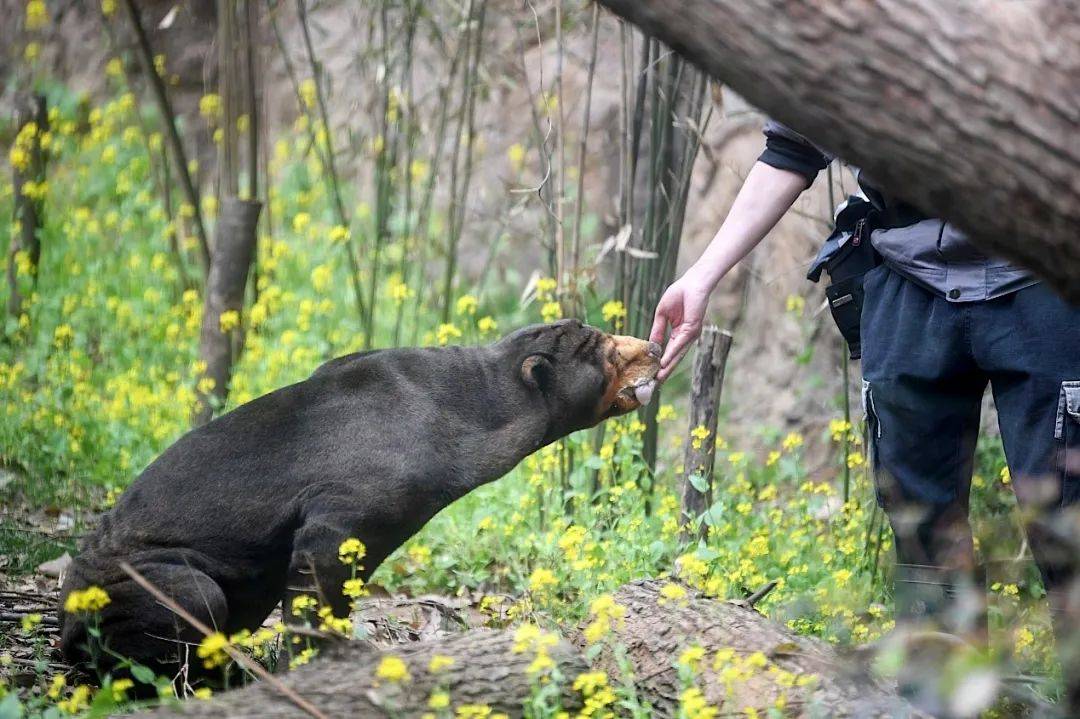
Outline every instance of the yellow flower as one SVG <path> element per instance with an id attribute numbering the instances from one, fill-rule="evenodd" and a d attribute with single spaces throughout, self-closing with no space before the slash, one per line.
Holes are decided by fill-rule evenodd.
<path id="1" fill-rule="evenodd" d="M 21 622 L 22 631 L 27 633 L 32 631 L 42 620 L 42 615 L 39 613 L 30 613 L 32 614 L 27 614 L 22 617 Z"/>
<path id="2" fill-rule="evenodd" d="M 107 17 L 111 16 L 115 13 L 116 5 L 116 0 L 101 0 L 101 10 L 103 15 Z"/>
<path id="3" fill-rule="evenodd" d="M 220 116 L 222 111 L 222 102 L 220 96 L 215 93 L 209 93 L 200 97 L 199 104 L 199 111 L 202 116 L 209 120 L 214 120 Z"/>
<path id="4" fill-rule="evenodd" d="M 207 701 L 211 699 L 213 693 L 211 687 L 199 687 L 193 691 L 193 696 L 197 699 L 203 701 Z"/>
<path id="5" fill-rule="evenodd" d="M 476 297 L 472 295 L 463 295 L 456 301 L 456 311 L 458 315 L 473 315 L 476 313 L 478 306 L 478 301 Z"/>
<path id="6" fill-rule="evenodd" d="M 308 78 L 301 82 L 299 89 L 301 100 L 305 107 L 310 109 L 314 107 L 317 100 L 317 89 L 314 79 Z"/>
<path id="7" fill-rule="evenodd" d="M 557 281 L 553 278 L 542 277 L 537 280 L 536 289 L 537 298 L 541 300 L 546 300 L 551 298 L 551 294 L 557 287 Z"/>
<path id="8" fill-rule="evenodd" d="M 26 7 L 26 17 L 25 26 L 27 30 L 36 30 L 45 27 L 48 23 L 49 18 L 47 9 L 44 0 L 28 0 Z"/>
<path id="9" fill-rule="evenodd" d="M 535 592 L 544 592 L 550 587 L 557 586 L 558 580 L 553 572 L 544 568 L 537 568 L 531 574 L 529 580 L 529 590 Z"/>
<path id="10" fill-rule="evenodd" d="M 699 645 L 694 645 L 684 650 L 678 657 L 678 663 L 686 666 L 692 671 L 696 671 L 700 662 L 705 657 L 705 649 Z"/>
<path id="11" fill-rule="evenodd" d="M 54 344 L 57 348 L 61 348 L 70 343 L 74 337 L 74 333 L 72 327 L 67 324 L 62 324 L 57 327 L 54 332 Z"/>
<path id="12" fill-rule="evenodd" d="M 686 590 L 682 586 L 668 582 L 660 589 L 660 598 L 658 604 L 663 605 L 670 601 L 680 600 L 685 598 L 687 594 Z"/>
<path id="13" fill-rule="evenodd" d="M 341 543 L 338 552 L 340 561 L 346 564 L 350 564 L 363 558 L 366 554 L 366 549 L 363 543 L 357 538 L 348 538 Z"/>
<path id="14" fill-rule="evenodd" d="M 694 449 L 700 449 L 703 445 L 704 441 L 708 439 L 711 433 L 704 425 L 697 425 L 690 433 L 692 440 L 692 445 Z"/>
<path id="15" fill-rule="evenodd" d="M 84 685 L 78 685 L 73 691 L 71 695 L 68 699 L 58 702 L 57 706 L 64 712 L 68 714 L 77 714 L 81 712 L 89 706 L 89 702 L 92 692 L 91 687 Z"/>
<path id="16" fill-rule="evenodd" d="M 627 316 L 626 306 L 620 301 L 616 300 L 610 300 L 603 305 L 601 312 L 605 321 L 609 322 L 613 322 L 616 328 L 620 327 L 623 319 Z"/>
<path id="17" fill-rule="evenodd" d="M 99 612 L 110 603 L 111 599 L 103 589 L 94 585 L 92 585 L 83 590 L 72 591 L 65 600 L 64 607 L 65 612 L 72 613 L 88 613 Z"/>
<path id="18" fill-rule="evenodd" d="M 515 173 L 519 173 L 523 170 L 526 151 L 524 147 L 519 143 L 515 143 L 508 148 L 507 152 L 507 156 L 510 164 Z"/>
<path id="19" fill-rule="evenodd" d="M 426 177 L 429 169 L 427 163 L 419 159 L 414 159 L 410 164 L 410 178 L 413 183 L 418 183 Z"/>
<path id="20" fill-rule="evenodd" d="M 126 678 L 115 679 L 111 684 L 110 687 L 114 701 L 119 702 L 124 700 L 126 692 L 134 686 L 134 682 L 130 679 Z"/>
<path id="21" fill-rule="evenodd" d="M 481 335 L 487 335 L 496 332 L 498 328 L 497 322 L 490 316 L 486 316 L 479 319 L 477 323 L 477 327 Z"/>
<path id="22" fill-rule="evenodd" d="M 298 212 L 293 218 L 292 224 L 294 231 L 298 234 L 303 233 L 310 224 L 311 220 L 310 214 L 306 212 Z"/>
<path id="23" fill-rule="evenodd" d="M 451 323 L 444 323 L 439 325 L 436 331 L 436 335 L 437 343 L 441 346 L 446 346 L 454 339 L 459 339 L 462 335 L 461 330 L 455 325 Z"/>
<path id="24" fill-rule="evenodd" d="M 847 460 L 847 466 L 852 469 L 855 469 L 861 467 L 865 464 L 865 459 L 862 453 L 856 451 L 849 454 Z"/>
<path id="25" fill-rule="evenodd" d="M 437 674 L 442 672 L 454 665 L 455 661 L 452 657 L 438 654 L 434 654 L 428 664 L 428 671 L 433 674 Z"/>
<path id="26" fill-rule="evenodd" d="M 353 598 L 358 598 L 366 594 L 363 581 L 361 578 L 354 578 L 344 581 L 343 586 L 342 593 L 346 596 Z"/>
<path id="27" fill-rule="evenodd" d="M 348 242 L 351 236 L 350 230 L 346 227 L 342 225 L 335 225 L 330 231 L 329 238 L 332 243 L 341 243 Z"/>
<path id="28" fill-rule="evenodd" d="M 709 706 L 701 690 L 696 687 L 689 687 L 679 695 L 681 712 L 688 719 L 714 719 L 719 711 L 716 707 Z"/>
<path id="29" fill-rule="evenodd" d="M 793 432 L 786 435 L 782 441 L 782 450 L 790 452 L 802 446 L 804 442 L 802 435 L 795 432 Z"/>
<path id="30" fill-rule="evenodd" d="M 40 45 L 35 42 L 29 42 L 24 49 L 24 58 L 27 62 L 31 62 L 38 57 L 40 50 Z"/>
<path id="31" fill-rule="evenodd" d="M 329 288 L 331 284 L 333 274 L 332 269 L 329 264 L 320 264 L 313 269 L 311 273 L 311 278 L 312 284 L 315 290 L 320 293 L 326 292 Z"/>
<path id="32" fill-rule="evenodd" d="M 219 321 L 220 329 L 222 333 L 229 333 L 239 325 L 239 312 L 236 310 L 228 310 L 220 314 Z"/>
<path id="33" fill-rule="evenodd" d="M 450 697 L 448 693 L 439 691 L 432 693 L 428 701 L 428 707 L 434 709 L 443 709 L 448 707 L 450 703 Z"/>
<path id="34" fill-rule="evenodd" d="M 208 670 L 223 665 L 228 662 L 230 658 L 227 649 L 229 643 L 228 639 L 220 632 L 214 632 L 203 639 L 197 649 L 197 656 L 203 660 L 203 664 Z"/>
<path id="35" fill-rule="evenodd" d="M 1011 474 L 1010 470 L 1008 466 L 1001 469 L 1000 476 L 1001 482 L 1005 485 L 1011 484 Z"/>
<path id="36" fill-rule="evenodd" d="M 541 315 L 543 322 L 550 323 L 562 317 L 563 311 L 559 302 L 555 301 L 551 301 L 543 304 L 541 308 Z"/>
<path id="37" fill-rule="evenodd" d="M 302 616 L 306 610 L 311 609 L 317 606 L 317 600 L 312 596 L 305 594 L 301 594 L 293 598 L 291 605 L 291 609 L 293 616 Z"/>
<path id="38" fill-rule="evenodd" d="M 786 311 L 792 314 L 799 315 L 803 313 L 805 306 L 805 300 L 802 296 L 796 295 L 789 295 L 786 300 Z"/>
<path id="39" fill-rule="evenodd" d="M 666 422 L 675 419 L 677 415 L 673 405 L 669 404 L 662 404 L 658 410 L 656 418 L 657 422 Z"/>
<path id="40" fill-rule="evenodd" d="M 413 544 L 407 551 L 409 558 L 415 563 L 421 565 L 425 564 L 431 559 L 432 553 L 430 548 L 421 544 Z"/>
<path id="41" fill-rule="evenodd" d="M 766 467 L 772 467 L 776 465 L 782 454 L 778 451 L 774 450 L 770 451 L 766 459 Z"/>
<path id="42" fill-rule="evenodd" d="M 380 662 L 376 670 L 376 677 L 394 683 L 403 683 L 411 680 L 411 676 L 408 671 L 408 668 L 404 661 L 398 657 L 391 655 L 386 655 Z"/>

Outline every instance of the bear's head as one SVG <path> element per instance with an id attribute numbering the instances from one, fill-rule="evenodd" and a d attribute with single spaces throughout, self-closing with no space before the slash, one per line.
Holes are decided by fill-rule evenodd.
<path id="1" fill-rule="evenodd" d="M 612 335 L 573 318 L 549 324 L 526 327 L 505 337 L 499 344 L 512 360 L 526 391 L 543 401 L 550 417 L 547 441 L 596 424 L 610 417 L 625 414 L 649 402 L 655 387 L 661 349 L 658 344 L 628 336 Z"/>

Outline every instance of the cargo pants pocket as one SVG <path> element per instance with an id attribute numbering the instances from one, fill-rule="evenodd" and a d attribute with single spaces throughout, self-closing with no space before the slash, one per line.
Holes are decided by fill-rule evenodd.
<path id="1" fill-rule="evenodd" d="M 873 389 L 870 381 L 863 379 L 862 384 L 862 405 L 865 421 L 865 437 L 869 463 L 873 479 L 876 501 L 880 507 L 885 508 L 885 493 L 883 489 L 884 474 L 880 465 L 878 441 L 882 434 L 880 422 L 874 403 Z"/>
<path id="2" fill-rule="evenodd" d="M 1080 380 L 1062 381 L 1055 423 L 1055 437 L 1058 449 L 1058 464 L 1062 473 L 1062 506 L 1068 506 L 1080 502 Z"/>

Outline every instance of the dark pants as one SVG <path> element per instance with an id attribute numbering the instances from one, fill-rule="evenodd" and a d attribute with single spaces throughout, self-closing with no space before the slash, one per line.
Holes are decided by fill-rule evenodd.
<path id="1" fill-rule="evenodd" d="M 1029 541 L 1049 592 L 1065 590 L 1072 576 L 1078 545 L 1069 528 L 1069 513 L 1062 511 L 1080 498 L 1080 307 L 1070 306 L 1041 284 L 996 299 L 975 303 L 954 304 L 920 287 L 883 265 L 866 275 L 862 328 L 864 395 L 876 471 L 878 500 L 889 516 L 895 534 L 898 566 L 974 570 L 975 562 L 967 509 L 982 397 L 989 382 L 999 415 L 999 425 L 1017 499 L 1024 514 Z"/>

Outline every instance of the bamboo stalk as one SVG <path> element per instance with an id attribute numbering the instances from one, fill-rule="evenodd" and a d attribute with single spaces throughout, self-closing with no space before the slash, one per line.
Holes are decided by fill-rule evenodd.
<path id="1" fill-rule="evenodd" d="M 172 151 L 174 164 L 188 204 L 193 207 L 193 216 L 204 275 L 209 273 L 211 250 L 202 214 L 199 196 L 190 174 L 185 150 L 177 129 L 175 115 L 165 89 L 164 83 L 154 67 L 153 52 L 134 0 L 124 0 L 124 5 L 135 34 L 139 50 L 137 54 L 161 115 L 169 145 Z"/>
<path id="2" fill-rule="evenodd" d="M 580 294 L 577 284 L 581 250 L 581 227 L 584 203 L 584 181 L 586 156 L 591 110 L 592 94 L 598 51 L 599 5 L 594 3 L 591 24 L 591 50 L 587 73 L 586 88 L 578 156 L 578 173 L 575 199 L 576 203 L 572 239 L 572 280 L 571 289 L 575 304 L 574 311 L 575 317 L 583 314 L 579 305 Z"/>
<path id="3" fill-rule="evenodd" d="M 330 140 L 330 129 L 324 117 L 323 122 L 326 128 L 327 148 L 320 148 L 310 116 L 307 125 L 309 141 L 319 157 L 330 192 L 337 221 L 342 226 L 349 227 L 350 223 L 340 193 Z M 307 109 L 304 103 L 297 74 L 290 57 L 276 18 L 276 9 L 271 0 L 266 0 L 272 28 L 283 59 L 284 65 L 300 109 L 307 114 Z M 350 241 L 342 245 L 346 258 L 358 317 L 362 323 L 366 313 L 364 297 L 360 280 L 360 270 L 359 261 L 356 256 L 354 244 Z M 321 99 L 321 86 L 316 75 L 313 79 Z M 303 0 L 297 0 L 299 10 L 303 12 Z M 306 43 L 310 43 L 310 35 L 305 32 Z M 309 60 L 313 61 L 313 52 L 309 52 Z M 305 12 L 303 26 L 307 29 Z"/>

